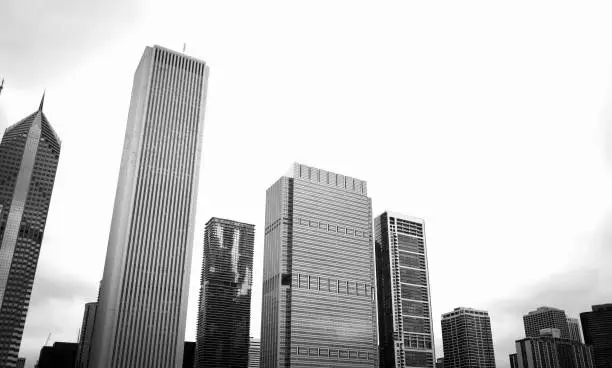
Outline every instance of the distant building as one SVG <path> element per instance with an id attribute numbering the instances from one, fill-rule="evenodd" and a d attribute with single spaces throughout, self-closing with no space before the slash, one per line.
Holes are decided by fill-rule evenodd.
<path id="1" fill-rule="evenodd" d="M 76 363 L 75 368 L 89 368 L 89 359 L 91 348 L 92 337 L 93 339 L 95 317 L 96 317 L 97 302 L 92 302 L 86 304 L 82 323 L 77 352 Z"/>
<path id="2" fill-rule="evenodd" d="M 542 330 L 546 334 L 538 337 L 530 337 L 516 341 L 516 348 L 517 364 L 519 368 L 594 368 L 590 347 L 573 340 L 555 337 L 559 335 L 558 329 L 551 329 L 547 331 Z"/>
<path id="3" fill-rule="evenodd" d="M 38 261 L 60 155 L 61 141 L 43 112 L 44 95 L 37 111 L 6 129 L 0 143 L 0 367 L 12 368 L 16 366 Z"/>
<path id="4" fill-rule="evenodd" d="M 512 354 L 510 354 L 509 357 L 510 364 L 510 368 L 518 368 L 518 358 L 516 353 Z"/>
<path id="5" fill-rule="evenodd" d="M 612 368 L 612 304 L 604 304 L 602 305 L 594 305 L 591 312 L 585 312 L 580 314 L 580 318 L 585 342 L 588 345 L 592 346 L 594 363 L 597 368 Z"/>
<path id="6" fill-rule="evenodd" d="M 202 266 L 195 360 L 195 368 L 246 367 L 248 363 L 249 349 L 250 314 L 255 225 L 213 217 L 206 224 L 204 239 L 204 257 Z"/>
<path id="7" fill-rule="evenodd" d="M 568 317 L 567 320 L 568 327 L 569 333 L 569 339 L 579 342 L 583 342 L 580 330 L 581 330 L 579 320 L 576 318 L 572 318 Z"/>
<path id="8" fill-rule="evenodd" d="M 561 338 L 568 339 L 570 338 L 568 325 L 567 321 L 567 317 L 564 311 L 556 308 L 543 306 L 536 309 L 523 316 L 525 332 L 526 337 L 540 337 L 540 330 L 547 328 L 556 328 L 560 330 L 561 334 Z"/>
<path id="9" fill-rule="evenodd" d="M 495 361 L 490 319 L 488 312 L 477 310 L 470 308 L 456 308 L 451 312 L 443 314 L 441 323 L 442 327 L 444 358 L 444 368 L 495 368 Z"/>
<path id="10" fill-rule="evenodd" d="M 19 357 L 17 361 L 17 363 L 16 368 L 25 368 L 25 366 L 26 358 L 20 357 Z"/>
<path id="11" fill-rule="evenodd" d="M 78 343 L 55 342 L 52 347 L 46 346 L 42 348 L 36 368 L 74 368 L 76 361 L 76 355 L 78 347 Z"/>
<path id="12" fill-rule="evenodd" d="M 249 347 L 249 353 L 248 368 L 259 368 L 260 366 L 260 339 L 252 338 L 250 338 Z"/>
<path id="13" fill-rule="evenodd" d="M 409 367 L 434 368 L 435 358 L 433 330 L 429 289 L 429 280 L 424 220 L 391 212 L 385 212 L 374 219 L 375 235 L 375 250 L 377 281 L 378 320 L 380 356 L 380 368 Z"/>
<path id="14" fill-rule="evenodd" d="M 190 342 L 186 341 L 184 346 L 183 363 L 183 368 L 194 368 L 195 354 L 196 343 L 194 342 Z"/>
<path id="15" fill-rule="evenodd" d="M 436 360 L 435 368 L 444 368 L 444 358 L 442 357 Z"/>

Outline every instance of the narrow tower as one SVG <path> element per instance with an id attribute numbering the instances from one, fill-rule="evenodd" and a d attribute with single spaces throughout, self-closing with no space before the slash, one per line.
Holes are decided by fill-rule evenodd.
<path id="1" fill-rule="evenodd" d="M 444 358 L 444 368 L 495 368 L 496 365 L 495 360 L 490 318 L 488 312 L 469 308 L 455 308 L 454 311 L 443 314 L 441 323 L 442 327 Z"/>
<path id="2" fill-rule="evenodd" d="M 375 219 L 375 240 L 378 302 L 378 318 L 380 357 L 381 367 L 391 368 L 400 367 L 411 367 L 434 368 L 435 358 L 427 257 L 424 220 L 386 211 Z"/>
<path id="3" fill-rule="evenodd" d="M 204 256 L 202 268 L 196 345 L 195 368 L 244 368 L 248 365 L 251 294 L 254 241 L 254 225 L 216 218 L 211 218 L 206 225 L 204 244 Z"/>
<path id="4" fill-rule="evenodd" d="M 158 46 L 146 48 L 135 74 L 119 176 L 95 327 L 91 358 L 93 368 L 174 368 L 182 366 L 188 292 L 201 151 L 208 69 L 204 62 Z"/>
<path id="5" fill-rule="evenodd" d="M 0 367 L 12 368 L 16 366 L 25 322 L 51 198 L 59 158 L 61 143 L 43 112 L 44 94 L 37 111 L 5 130 L 0 146 Z"/>
<path id="6" fill-rule="evenodd" d="M 266 198 L 261 333 L 261 368 L 302 367 L 377 367 L 376 309 L 374 290 L 374 265 L 371 210 L 371 200 L 367 195 L 366 182 L 342 175 L 295 163 L 289 176 L 283 176 L 268 189 Z"/>

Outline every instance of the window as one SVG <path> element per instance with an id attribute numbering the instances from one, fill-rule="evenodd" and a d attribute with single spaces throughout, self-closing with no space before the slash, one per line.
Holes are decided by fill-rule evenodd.
<path id="1" fill-rule="evenodd" d="M 325 357 L 329 356 L 329 349 L 327 348 L 320 348 L 319 351 L 319 356 L 327 356 Z"/>
<path id="2" fill-rule="evenodd" d="M 349 357 L 348 352 L 349 351 L 344 350 L 340 350 L 339 353 L 339 357 L 341 358 L 345 358 L 345 359 Z"/>
<path id="3" fill-rule="evenodd" d="M 338 350 L 336 349 L 330 349 L 329 352 L 329 357 L 336 357 L 337 359 L 338 355 Z"/>

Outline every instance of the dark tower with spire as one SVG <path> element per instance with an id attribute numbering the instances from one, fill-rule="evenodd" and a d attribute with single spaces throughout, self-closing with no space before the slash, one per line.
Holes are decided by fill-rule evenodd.
<path id="1" fill-rule="evenodd" d="M 16 366 L 40 250 L 60 153 L 61 142 L 43 112 L 44 93 L 39 109 L 27 117 L 6 129 L 0 143 L 0 368 L 12 368 Z"/>

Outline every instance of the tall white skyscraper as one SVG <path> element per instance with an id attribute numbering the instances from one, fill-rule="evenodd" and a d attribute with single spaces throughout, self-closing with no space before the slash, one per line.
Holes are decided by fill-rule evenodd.
<path id="1" fill-rule="evenodd" d="M 165 368 L 182 366 L 187 302 L 195 218 L 208 71 L 204 62 L 158 46 L 146 48 L 135 74 L 111 228 L 96 320 L 91 358 L 93 368 Z"/>
<path id="2" fill-rule="evenodd" d="M 378 319 L 380 358 L 380 367 L 411 367 L 434 368 L 435 358 L 427 257 L 427 250 L 425 238 L 425 220 L 391 212 L 385 212 L 374 219 L 378 304 Z"/>

